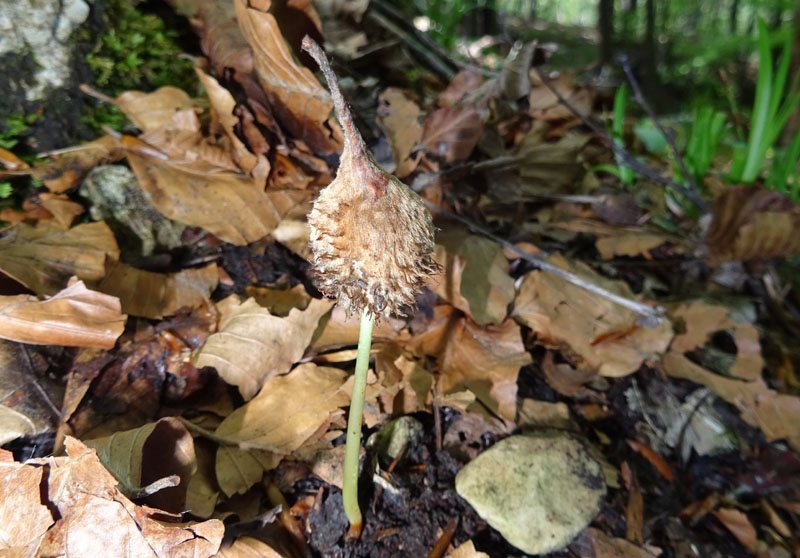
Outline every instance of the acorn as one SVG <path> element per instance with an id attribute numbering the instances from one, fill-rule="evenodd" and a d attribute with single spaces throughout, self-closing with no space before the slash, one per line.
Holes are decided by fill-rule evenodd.
<path id="1" fill-rule="evenodd" d="M 369 151 L 354 123 L 349 109 L 339 89 L 337 80 L 324 53 L 318 44 L 306 35 L 301 45 L 318 63 L 329 85 L 337 116 L 343 130 L 344 144 L 336 177 L 319 195 L 308 217 L 312 253 L 318 288 L 325 295 L 336 299 L 348 314 L 357 313 L 379 318 L 393 314 L 402 316 L 407 308 L 414 306 L 414 296 L 424 285 L 427 277 L 441 268 L 433 259 L 435 245 L 432 217 L 419 196 L 398 179 L 381 168 Z"/>

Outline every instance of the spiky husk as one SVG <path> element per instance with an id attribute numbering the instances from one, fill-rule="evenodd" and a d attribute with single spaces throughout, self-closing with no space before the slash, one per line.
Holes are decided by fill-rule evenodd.
<path id="1" fill-rule="evenodd" d="M 335 180 L 320 193 L 308 218 L 311 231 L 310 236 L 318 287 L 327 296 L 335 297 L 348 313 L 360 313 L 365 310 L 377 318 L 391 314 L 404 315 L 404 308 L 414 306 L 414 296 L 423 286 L 427 276 L 438 271 L 440 266 L 434 261 L 434 229 L 431 216 L 419 196 L 396 178 L 382 170 L 369 154 L 365 157 L 353 157 L 346 148 Z"/>

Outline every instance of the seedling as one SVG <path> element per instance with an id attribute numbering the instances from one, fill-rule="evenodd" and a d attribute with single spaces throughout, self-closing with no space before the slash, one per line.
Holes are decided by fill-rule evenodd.
<path id="1" fill-rule="evenodd" d="M 414 295 L 423 285 L 427 276 L 438 271 L 439 267 L 432 257 L 435 245 L 432 218 L 419 196 L 377 164 L 356 127 L 326 56 L 318 44 L 306 35 L 301 45 L 319 65 L 329 86 L 338 119 L 343 129 L 344 145 L 336 178 L 320 193 L 308 217 L 312 253 L 318 288 L 326 295 L 335 298 L 348 314 L 359 313 L 361 321 L 353 390 L 348 422 L 343 484 L 344 509 L 351 525 L 349 537 L 358 537 L 362 527 L 362 516 L 358 502 L 358 467 L 362 417 L 372 331 L 375 319 L 392 314 L 402 314 L 405 308 L 414 304 Z"/>

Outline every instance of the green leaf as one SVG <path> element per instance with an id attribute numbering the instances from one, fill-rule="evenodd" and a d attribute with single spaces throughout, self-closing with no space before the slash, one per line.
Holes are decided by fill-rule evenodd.
<path id="1" fill-rule="evenodd" d="M 668 147 L 667 140 L 659 130 L 657 130 L 650 119 L 638 121 L 633 130 L 636 137 L 644 144 L 648 151 L 656 155 L 665 155 Z"/>

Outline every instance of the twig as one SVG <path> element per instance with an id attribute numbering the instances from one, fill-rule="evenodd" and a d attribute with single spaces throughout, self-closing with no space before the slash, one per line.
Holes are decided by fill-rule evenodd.
<path id="1" fill-rule="evenodd" d="M 654 181 L 671 187 L 681 192 L 704 213 L 710 210 L 708 204 L 695 192 L 643 164 L 630 153 L 627 149 L 613 141 L 603 128 L 595 123 L 567 101 L 561 93 L 555 88 L 550 80 L 536 67 L 537 73 L 542 81 L 556 97 L 558 101 L 574 114 L 602 140 L 607 144 L 609 148 L 622 158 L 627 165 L 642 176 Z"/>
<path id="2" fill-rule="evenodd" d="M 652 307 L 618 295 L 548 262 L 542 257 L 526 253 L 509 242 L 495 235 L 481 226 L 467 219 L 457 215 L 427 200 L 423 200 L 429 208 L 441 214 L 461 222 L 474 231 L 483 235 L 498 243 L 505 248 L 513 252 L 539 269 L 552 273 L 570 283 L 603 297 L 640 315 L 637 324 L 643 327 L 651 329 L 655 328 L 664 320 L 665 310 L 659 306 Z"/>
<path id="3" fill-rule="evenodd" d="M 404 42 L 408 48 L 424 61 L 427 66 L 439 77 L 448 83 L 454 77 L 456 72 L 447 64 L 422 44 L 416 37 L 402 29 L 392 21 L 382 14 L 373 11 L 367 12 L 367 17 L 377 24 L 381 26 Z"/>
<path id="4" fill-rule="evenodd" d="M 627 55 L 621 54 L 618 58 L 628 81 L 633 91 L 633 99 L 644 111 L 659 131 L 665 138 L 673 153 L 678 163 L 685 178 L 694 192 L 699 191 L 698 187 L 692 176 L 689 172 L 684 159 L 679 150 L 675 142 L 674 134 L 671 130 L 667 131 L 662 125 L 644 96 L 639 83 L 632 71 Z"/>

